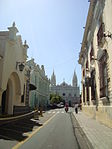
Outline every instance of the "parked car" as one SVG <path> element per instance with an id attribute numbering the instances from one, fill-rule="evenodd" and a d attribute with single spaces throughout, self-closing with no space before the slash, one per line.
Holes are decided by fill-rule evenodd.
<path id="1" fill-rule="evenodd" d="M 62 103 L 60 103 L 58 104 L 57 105 L 58 108 L 63 108 L 64 106 L 64 104 Z"/>

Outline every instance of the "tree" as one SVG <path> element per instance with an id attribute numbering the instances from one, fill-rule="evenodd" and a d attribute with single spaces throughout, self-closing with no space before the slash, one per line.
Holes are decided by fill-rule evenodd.
<path id="1" fill-rule="evenodd" d="M 50 94 L 50 103 L 53 104 L 57 104 L 63 101 L 61 97 L 62 96 L 60 96 L 56 94 Z"/>

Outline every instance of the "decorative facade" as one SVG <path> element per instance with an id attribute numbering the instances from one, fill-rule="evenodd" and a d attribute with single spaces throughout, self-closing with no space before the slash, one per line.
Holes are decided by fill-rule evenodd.
<path id="1" fill-rule="evenodd" d="M 27 61 L 27 65 L 30 69 L 30 83 L 36 86 L 36 90 L 32 91 L 30 94 L 30 104 L 31 108 L 35 108 L 41 106 L 44 108 L 46 108 L 47 105 L 49 100 L 49 80 L 45 74 L 44 65 L 41 65 L 41 69 L 34 61 L 34 59 L 30 59 L 32 60 Z"/>
<path id="2" fill-rule="evenodd" d="M 81 64 L 82 68 L 82 96 L 81 96 L 83 107 L 83 111 L 84 111 L 88 114 L 97 119 L 101 122 L 111 127 L 112 127 L 112 49 L 112 20 L 111 16 L 112 12 L 112 1 L 110 0 L 91 0 L 86 23 L 85 30 L 83 38 L 82 45 L 79 57 L 79 64 Z"/>
<path id="3" fill-rule="evenodd" d="M 60 95 L 63 99 L 63 101 L 64 99 L 66 103 L 67 102 L 72 105 L 76 104 L 74 103 L 79 103 L 80 101 L 80 94 L 79 87 L 77 85 L 77 77 L 75 71 L 74 74 L 72 82 L 72 85 L 68 85 L 64 80 L 60 85 L 56 85 L 56 77 L 54 73 L 54 70 L 53 73 L 51 77 L 50 86 L 50 92 L 56 94 Z"/>
<path id="4" fill-rule="evenodd" d="M 6 114 L 11 115 L 15 113 L 16 107 L 23 107 L 25 108 L 24 92 L 25 84 L 25 74 L 24 76 L 25 71 L 24 69 L 27 57 L 27 52 L 28 46 L 25 40 L 24 44 L 22 43 L 21 36 L 15 34 L 19 31 L 18 30 L 15 25 L 15 23 L 14 22 L 12 26 L 8 28 L 8 31 L 1 31 L 0 34 L 0 113 L 2 114 Z"/>

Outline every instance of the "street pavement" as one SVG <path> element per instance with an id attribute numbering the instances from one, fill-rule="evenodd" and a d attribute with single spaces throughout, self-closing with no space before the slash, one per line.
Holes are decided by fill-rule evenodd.
<path id="1" fill-rule="evenodd" d="M 80 149 L 112 149 L 112 129 L 105 126 L 94 119 L 88 116 L 81 111 L 80 110 L 78 114 L 75 114 L 74 109 L 70 108 L 68 113 L 65 112 L 64 108 L 60 109 L 55 109 L 47 111 L 43 113 L 43 117 L 39 117 L 39 120 L 24 120 L 16 123 L 5 125 L 0 127 L 0 149 L 30 149 L 78 149 L 80 145 Z"/>
<path id="2" fill-rule="evenodd" d="M 45 113 L 48 115 L 51 113 L 55 114 L 51 118 L 51 119 L 45 122 L 41 128 L 36 131 L 35 132 L 32 136 L 23 143 L 21 143 L 16 146 L 15 145 L 15 149 L 16 147 L 20 149 L 32 149 L 30 148 L 37 149 L 79 149 L 79 147 L 77 141 L 77 140 L 74 135 L 72 124 L 70 116 L 70 113 L 67 113 L 63 110 L 65 109 L 58 109 L 54 110 L 51 110 Z"/>
<path id="3" fill-rule="evenodd" d="M 12 123 L 13 122 L 6 124 L 2 125 L 0 128 L 0 149 L 11 149 L 16 145 L 21 142 L 27 139 L 32 132 L 36 129 L 40 128 L 42 124 L 46 122 L 49 118 L 53 116 L 53 113 L 47 114 L 48 113 L 44 113 L 44 116 L 39 118 L 39 120 L 30 119 L 26 119 L 22 120 L 16 122 L 16 121 Z"/>
<path id="4" fill-rule="evenodd" d="M 92 118 L 91 118 L 82 112 L 79 111 L 78 115 L 77 113 L 76 115 L 74 111 L 73 113 L 76 119 L 79 124 L 80 128 L 84 131 L 84 135 L 85 134 L 92 145 L 93 148 L 96 149 L 112 149 L 112 129 L 108 127 L 107 127 L 99 122 Z"/>

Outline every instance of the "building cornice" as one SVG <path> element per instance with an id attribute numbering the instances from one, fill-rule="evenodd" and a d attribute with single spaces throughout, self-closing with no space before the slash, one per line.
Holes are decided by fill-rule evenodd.
<path id="1" fill-rule="evenodd" d="M 87 42 L 87 38 L 89 30 L 90 27 L 92 22 L 94 9 L 96 4 L 97 0 L 91 0 L 90 3 L 88 14 L 86 24 L 83 38 L 82 43 L 81 50 L 79 54 L 79 61 L 78 59 L 79 64 L 82 64 L 82 61 L 81 63 L 83 56 L 83 55 L 86 51 Z"/>

